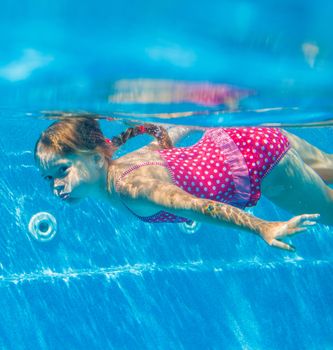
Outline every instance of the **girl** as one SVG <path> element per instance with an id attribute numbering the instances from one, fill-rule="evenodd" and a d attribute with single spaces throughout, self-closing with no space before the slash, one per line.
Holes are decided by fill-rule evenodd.
<path id="1" fill-rule="evenodd" d="M 333 183 L 333 156 L 326 154 L 298 137 L 280 129 L 259 127 L 223 128 L 207 128 L 199 142 L 189 147 L 172 147 L 178 140 L 194 129 L 184 127 L 173 127 L 168 133 L 163 127 L 150 124 L 132 127 L 111 140 L 105 138 L 96 119 L 84 117 L 65 118 L 52 124 L 41 135 L 35 146 L 35 158 L 43 177 L 49 182 L 54 195 L 71 204 L 87 196 L 106 198 L 113 206 L 124 206 L 141 220 L 152 223 L 163 222 L 179 223 L 194 220 L 241 228 L 259 235 L 269 245 L 294 252 L 294 247 L 282 241 L 283 238 L 308 229 L 320 219 L 325 224 L 333 225 L 333 192 L 325 183 Z M 256 205 L 262 193 L 280 207 L 298 215 L 285 222 L 269 222 L 247 213 L 244 208 Z M 140 134 L 149 134 L 157 139 L 148 145 L 114 160 L 113 153 L 130 138 Z M 303 212 L 312 213 L 299 215 Z"/>

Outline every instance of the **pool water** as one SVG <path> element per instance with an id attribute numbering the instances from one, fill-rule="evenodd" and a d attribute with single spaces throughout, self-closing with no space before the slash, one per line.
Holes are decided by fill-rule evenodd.
<path id="1" fill-rule="evenodd" d="M 129 119 L 204 126 L 235 125 L 281 124 L 326 151 L 333 153 L 331 120 L 332 44 L 329 28 L 333 8 L 331 2 L 323 1 L 321 6 L 308 1 L 257 1 L 213 1 L 209 4 L 190 1 L 158 3 L 148 1 L 112 3 L 105 1 L 98 3 L 61 0 L 53 3 L 32 0 L 15 9 L 9 2 L 2 5 L 0 28 L 6 35 L 1 38 L 4 49 L 0 61 L 0 161 L 2 172 L 0 179 L 0 349 L 239 349 L 333 349 L 333 228 L 321 225 L 289 240 L 298 248 L 295 254 L 271 248 L 255 236 L 235 230 L 203 225 L 193 234 L 185 234 L 178 225 L 151 225 L 141 222 L 124 209 L 120 212 L 102 202 L 86 200 L 75 206 L 65 205 L 53 197 L 34 164 L 33 149 L 40 132 L 51 123 L 41 111 L 50 110 L 99 113 L 119 118 L 112 122 L 102 119 L 101 124 L 106 136 L 111 137 L 124 130 Z M 252 91 L 233 106 L 210 99 L 159 101 L 110 101 L 120 80 L 135 80 L 141 78 L 192 85 L 198 83 L 227 84 L 237 91 Z M 32 215 L 43 211 L 51 213 L 57 220 L 58 230 L 54 240 L 39 243 L 29 234 L 28 225 Z M 263 198 L 253 210 L 254 215 L 271 220 L 282 220 L 291 217 Z M 132 139 L 119 155 L 148 142 L 148 137 Z M 194 142 L 187 137 L 183 144 Z"/>
<path id="2" fill-rule="evenodd" d="M 74 207 L 64 205 L 52 197 L 34 165 L 32 152 L 37 135 L 50 122 L 31 118 L 19 113 L 6 111 L 7 118 L 2 120 L 1 139 L 1 159 L 3 174 L 0 181 L 2 203 L 1 216 L 1 266 L 0 285 L 1 289 L 0 344 L 3 349 L 24 349 L 28 345 L 35 349 L 75 349 L 79 348 L 96 349 L 104 348 L 117 349 L 267 349 L 300 347 L 309 349 L 330 348 L 332 343 L 332 321 L 333 295 L 331 291 L 333 246 L 332 229 L 321 225 L 305 234 L 294 237 L 292 241 L 298 250 L 293 254 L 270 248 L 255 236 L 234 230 L 227 230 L 214 226 L 204 225 L 193 235 L 184 234 L 177 225 L 150 225 L 139 221 L 127 211 L 119 212 L 104 204 L 88 200 Z M 56 217 L 59 229 L 54 240 L 43 243 L 37 242 L 29 234 L 27 225 L 31 216 L 39 211 L 48 211 Z M 323 148 L 329 148 L 328 141 L 332 136 L 332 128 L 294 130 Z M 255 215 L 273 220 L 290 217 L 264 200 L 254 210 Z M 109 123 L 101 122 L 106 130 Z"/>

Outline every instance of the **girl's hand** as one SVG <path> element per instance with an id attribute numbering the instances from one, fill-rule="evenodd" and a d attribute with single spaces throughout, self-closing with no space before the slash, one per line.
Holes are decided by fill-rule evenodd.
<path id="1" fill-rule="evenodd" d="M 284 222 L 272 222 L 265 226 L 262 233 L 260 233 L 261 237 L 271 246 L 290 251 L 295 251 L 296 249 L 292 245 L 282 242 L 280 239 L 284 237 L 291 236 L 298 233 L 305 231 L 310 227 L 317 224 L 317 221 L 321 215 L 317 214 L 305 214 L 294 217 L 288 221 Z"/>

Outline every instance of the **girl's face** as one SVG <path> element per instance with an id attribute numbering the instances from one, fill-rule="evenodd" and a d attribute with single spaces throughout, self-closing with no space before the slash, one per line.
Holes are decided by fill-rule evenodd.
<path id="1" fill-rule="evenodd" d="M 40 168 L 43 178 L 49 182 L 53 193 L 58 197 L 63 200 L 70 203 L 74 203 L 88 196 L 98 196 L 106 192 L 106 170 L 104 164 L 104 158 L 97 154 L 91 155 L 83 155 L 71 154 L 73 155 L 63 156 L 56 155 L 50 156 L 41 163 Z"/>

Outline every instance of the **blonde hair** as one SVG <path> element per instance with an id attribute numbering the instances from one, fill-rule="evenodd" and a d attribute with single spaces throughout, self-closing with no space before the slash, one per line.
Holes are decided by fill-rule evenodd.
<path id="1" fill-rule="evenodd" d="M 104 155 L 106 159 L 110 160 L 116 149 L 125 144 L 128 139 L 141 134 L 147 134 L 155 137 L 158 143 L 161 148 L 172 148 L 172 142 L 167 132 L 163 127 L 148 123 L 130 128 L 110 140 L 104 137 L 97 119 L 85 117 L 77 117 L 73 118 L 64 118 L 50 125 L 40 136 L 36 143 L 34 155 L 36 160 L 40 161 L 43 153 L 53 153 L 65 156 L 70 154 L 87 153 L 98 153 Z"/>
<path id="2" fill-rule="evenodd" d="M 40 160 L 43 152 L 58 154 L 64 156 L 71 154 L 86 153 L 98 153 L 104 155 L 107 160 L 111 158 L 116 148 L 106 140 L 96 119 L 83 117 L 78 117 L 74 118 L 64 118 L 50 125 L 40 136 L 35 145 L 35 160 Z"/>

